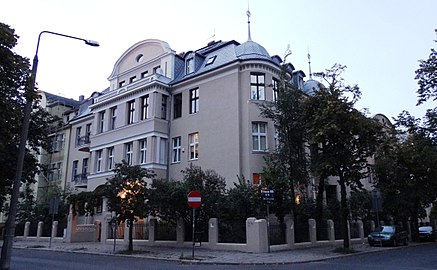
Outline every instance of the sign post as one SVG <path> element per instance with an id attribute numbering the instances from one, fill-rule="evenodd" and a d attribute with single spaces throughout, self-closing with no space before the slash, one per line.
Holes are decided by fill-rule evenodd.
<path id="1" fill-rule="evenodd" d="M 269 212 L 269 207 L 270 203 L 274 201 L 274 190 L 269 190 L 271 189 L 263 188 L 265 189 L 261 189 L 261 194 L 266 204 L 267 210 L 267 227 L 268 233 L 267 237 L 268 243 L 268 251 L 270 254 L 270 231 Z"/>
<path id="2" fill-rule="evenodd" d="M 51 248 L 52 239 L 53 233 L 52 234 L 54 219 L 54 215 L 57 214 L 58 214 L 59 205 L 60 201 L 59 197 L 52 197 L 49 202 L 49 214 L 51 214 L 52 218 L 51 226 L 52 230 L 50 232 L 49 248 Z"/>
<path id="3" fill-rule="evenodd" d="M 200 207 L 201 203 L 201 195 L 199 192 L 195 191 L 191 191 L 188 195 L 187 200 L 188 205 L 193 209 L 192 226 L 192 258 L 194 258 L 195 238 L 195 212 L 196 208 Z"/>

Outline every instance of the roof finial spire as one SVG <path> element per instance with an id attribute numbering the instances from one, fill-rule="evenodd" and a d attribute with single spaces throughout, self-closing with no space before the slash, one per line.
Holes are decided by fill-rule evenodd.
<path id="1" fill-rule="evenodd" d="M 250 18 L 251 14 L 249 10 L 249 1 L 248 4 L 248 9 L 246 13 L 248 18 L 248 41 L 251 41 L 250 24 Z"/>
<path id="2" fill-rule="evenodd" d="M 309 52 L 309 48 L 307 49 L 308 51 L 308 55 L 307 53 L 309 68 L 309 75 L 310 79 L 312 79 L 311 64 L 311 57 Z"/>

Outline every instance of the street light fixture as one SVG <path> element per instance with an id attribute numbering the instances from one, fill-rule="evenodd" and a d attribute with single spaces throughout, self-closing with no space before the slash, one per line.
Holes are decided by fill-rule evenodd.
<path id="1" fill-rule="evenodd" d="M 84 41 L 86 45 L 97 47 L 99 43 L 95 41 L 49 31 L 42 31 L 39 35 L 31 72 L 31 76 L 26 94 L 26 101 L 23 120 L 19 146 L 15 179 L 14 179 L 12 191 L 10 199 L 10 207 L 8 217 L 5 228 L 6 228 L 1 254 L 0 263 L 0 269 L 4 270 L 9 269 L 14 235 L 15 235 L 15 222 L 18 205 L 19 191 L 21 183 L 22 174 L 26 149 L 26 143 L 27 141 L 33 100 L 35 99 L 35 86 L 38 63 L 38 53 L 41 36 L 43 33 L 51 34 L 73 39 Z"/>

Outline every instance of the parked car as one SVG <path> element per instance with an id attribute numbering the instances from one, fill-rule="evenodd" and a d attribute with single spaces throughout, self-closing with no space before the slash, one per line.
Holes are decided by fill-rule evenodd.
<path id="1" fill-rule="evenodd" d="M 374 246 L 375 244 L 384 245 L 389 245 L 396 246 L 400 243 L 404 243 L 402 244 L 406 245 L 408 244 L 408 233 L 403 229 L 399 226 L 383 226 L 379 227 L 373 232 L 368 235 L 368 242 L 370 246 Z"/>
<path id="2" fill-rule="evenodd" d="M 432 226 L 420 226 L 419 229 L 419 240 L 422 241 L 435 241 L 435 234 Z"/>

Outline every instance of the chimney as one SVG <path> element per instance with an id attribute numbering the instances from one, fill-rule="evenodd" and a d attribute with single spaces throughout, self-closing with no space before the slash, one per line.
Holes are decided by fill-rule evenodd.
<path id="1" fill-rule="evenodd" d="M 79 98 L 80 103 L 81 102 L 84 101 L 84 95 L 80 95 Z"/>

